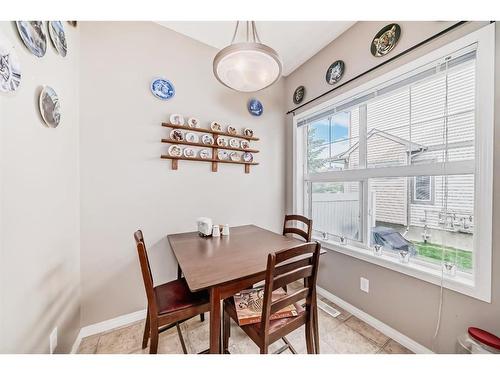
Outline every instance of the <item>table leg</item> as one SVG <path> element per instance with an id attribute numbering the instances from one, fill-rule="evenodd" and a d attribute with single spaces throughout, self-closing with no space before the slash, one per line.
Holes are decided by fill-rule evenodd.
<path id="1" fill-rule="evenodd" d="M 212 287 L 210 290 L 210 354 L 220 354 L 221 326 L 221 317 L 220 294 L 220 290 L 216 287 Z"/>

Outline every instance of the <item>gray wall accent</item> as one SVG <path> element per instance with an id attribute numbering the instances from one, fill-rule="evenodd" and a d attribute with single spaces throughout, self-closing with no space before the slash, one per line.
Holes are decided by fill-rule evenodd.
<path id="1" fill-rule="evenodd" d="M 133 231 L 142 227 L 149 248 L 156 284 L 176 278 L 176 262 L 168 245 L 166 234 L 195 230 L 195 219 L 200 216 L 212 216 L 216 223 L 239 225 L 253 223 L 278 232 L 281 228 L 284 212 L 285 179 L 284 82 L 280 81 L 268 89 L 252 95 L 234 92 L 218 83 L 212 74 L 212 62 L 217 50 L 159 25 L 149 22 L 81 22 L 81 117 L 81 224 L 82 322 L 84 326 L 145 308 L 146 298 L 133 238 Z M 213 119 L 239 128 L 250 127 L 261 140 L 254 145 L 261 151 L 255 157 L 261 164 L 252 168 L 250 174 L 244 174 L 243 166 L 219 165 L 219 172 L 213 174 L 209 163 L 179 162 L 179 169 L 172 172 L 169 161 L 160 160 L 160 155 L 167 152 L 168 145 L 160 143 L 161 138 L 167 138 L 170 130 L 161 126 L 173 112 L 198 117 L 206 128 Z M 172 81 L 176 88 L 176 97 L 164 103 L 154 97 L 149 91 L 149 83 L 156 75 L 163 75 Z M 247 112 L 246 101 L 253 96 L 259 98 L 265 107 L 262 117 L 253 117 Z"/>
<path id="2" fill-rule="evenodd" d="M 18 35 L 14 22 L 0 22 L 0 31 L 9 38 L 19 56 L 22 68 L 22 79 L 20 87 L 14 94 L 0 94 L 0 129 L 1 193 L 0 236 L 0 353 L 49 353 L 49 334 L 54 327 L 58 327 L 58 346 L 55 352 L 69 352 L 80 328 L 80 258 L 79 219 L 78 108 L 79 31 L 64 22 L 68 45 L 68 54 L 64 59 L 57 54 L 48 38 L 46 55 L 42 58 L 37 58 L 26 49 Z M 52 86 L 60 96 L 62 110 L 61 124 L 55 129 L 45 127 L 38 111 L 38 97 L 43 84 Z"/>
<path id="3" fill-rule="evenodd" d="M 327 290 L 385 323 L 423 345 L 440 353 L 451 353 L 455 351 L 456 337 L 466 331 L 467 327 L 477 325 L 500 336 L 500 292 L 498 271 L 500 267 L 500 232 L 493 231 L 493 261 L 492 300 L 491 304 L 445 289 L 441 330 L 436 342 L 432 340 L 436 324 L 439 299 L 439 287 L 412 277 L 332 251 L 322 256 L 319 285 Z M 369 49 L 371 39 L 380 28 L 390 22 L 359 22 L 300 67 L 286 79 L 286 96 L 287 110 L 293 108 L 292 95 L 297 86 L 304 85 L 308 91 L 307 100 L 331 88 L 324 80 L 325 71 L 334 60 L 343 59 L 347 65 L 343 82 L 428 37 L 450 26 L 454 22 L 399 22 L 402 28 L 402 35 L 399 43 L 389 55 L 381 59 L 371 56 Z M 481 27 L 488 22 L 473 22 L 465 25 L 402 58 L 387 65 L 352 83 L 323 99 L 327 100 L 409 61 Z M 287 212 L 292 210 L 292 148 L 292 117 L 288 116 L 287 125 Z M 497 173 L 500 160 L 500 152 L 495 152 L 494 159 L 495 166 L 494 187 L 493 228 L 500 226 L 500 208 L 497 203 L 500 198 L 500 173 Z M 496 28 L 496 72 L 500 71 L 500 29 Z M 360 276 L 370 279 L 370 293 L 366 294 L 359 289 Z M 496 100 L 495 117 L 496 127 L 500 122 L 500 103 Z M 495 150 L 500 150 L 500 133 L 495 132 Z M 496 73 L 496 97 L 500 94 L 500 78 Z M 313 106 L 322 102 L 318 100 Z"/>

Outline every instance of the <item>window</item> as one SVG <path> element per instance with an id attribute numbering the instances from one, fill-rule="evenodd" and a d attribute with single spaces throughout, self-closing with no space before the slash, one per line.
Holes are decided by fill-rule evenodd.
<path id="1" fill-rule="evenodd" d="M 412 204 L 425 204 L 434 205 L 434 196 L 433 194 L 434 190 L 433 186 L 434 182 L 434 176 L 418 176 L 413 178 L 412 183 Z"/>
<path id="2" fill-rule="evenodd" d="M 493 110 L 494 34 L 491 27 L 486 27 L 332 100 L 295 117 L 294 150 L 294 203 L 296 212 L 302 212 L 313 219 L 313 235 L 329 248 L 438 284 L 443 280 L 444 286 L 489 302 L 491 291 L 492 150 Z"/>

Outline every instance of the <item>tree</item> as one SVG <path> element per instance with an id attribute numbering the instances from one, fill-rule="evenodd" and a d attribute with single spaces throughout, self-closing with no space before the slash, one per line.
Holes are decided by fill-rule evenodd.
<path id="1" fill-rule="evenodd" d="M 328 159 L 319 157 L 325 148 L 327 146 L 322 146 L 323 142 L 322 140 L 315 137 L 316 128 L 312 127 L 308 127 L 308 139 L 307 160 L 308 168 L 309 172 L 317 172 L 324 167 L 327 163 Z"/>

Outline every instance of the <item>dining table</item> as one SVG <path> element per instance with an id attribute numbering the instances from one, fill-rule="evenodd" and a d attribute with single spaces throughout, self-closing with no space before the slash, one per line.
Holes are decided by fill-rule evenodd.
<path id="1" fill-rule="evenodd" d="M 210 336 L 209 345 L 209 352 L 213 354 L 221 354 L 221 301 L 232 296 L 239 291 L 250 288 L 255 284 L 264 280 L 266 272 L 268 254 L 305 243 L 297 239 L 273 232 L 255 225 L 244 225 L 230 228 L 230 235 L 215 237 L 202 237 L 196 232 L 190 232 L 167 235 L 169 243 L 190 290 L 194 292 L 205 290 L 209 292 L 210 300 L 209 332 Z"/>

